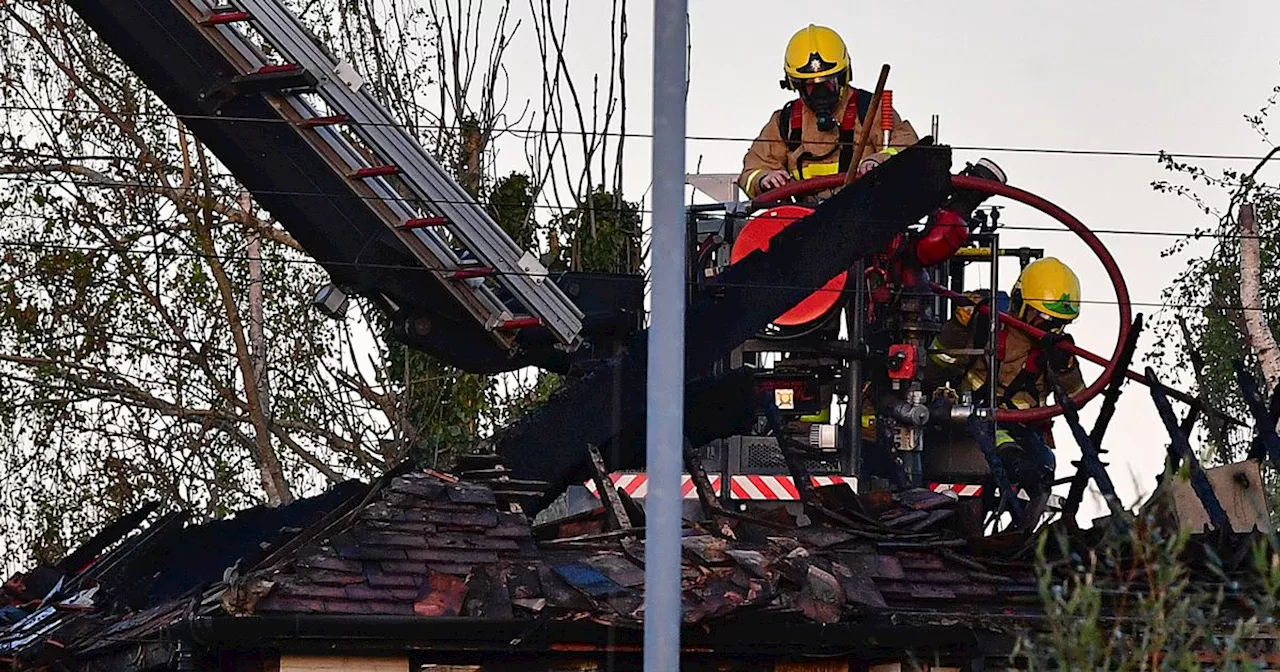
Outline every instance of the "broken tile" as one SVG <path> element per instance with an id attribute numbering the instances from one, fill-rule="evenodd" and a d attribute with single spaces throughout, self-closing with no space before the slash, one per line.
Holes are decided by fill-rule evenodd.
<path id="1" fill-rule="evenodd" d="M 433 571 L 428 574 L 426 586 L 417 593 L 413 606 L 413 610 L 416 615 L 431 617 L 450 617 L 459 615 L 466 587 L 465 581 L 455 576 Z"/>
<path id="2" fill-rule="evenodd" d="M 360 543 L 366 545 L 411 548 L 418 548 L 427 546 L 426 538 L 423 536 L 393 532 L 377 531 L 364 531 L 356 535 Z"/>
<path id="3" fill-rule="evenodd" d="M 434 500 L 440 497 L 445 491 L 445 485 L 427 480 L 409 479 L 400 477 L 393 480 L 389 488 L 393 492 L 409 495 L 428 500 Z"/>
<path id="4" fill-rule="evenodd" d="M 619 585 L 628 588 L 643 585 L 645 580 L 645 573 L 643 568 L 636 565 L 620 555 L 606 554 L 600 554 L 584 561 L 588 565 L 599 571 Z"/>
<path id="5" fill-rule="evenodd" d="M 830 573 L 810 564 L 805 582 L 797 601 L 797 605 L 805 616 L 820 623 L 834 623 L 839 621 L 844 600 L 844 590 L 838 580 Z"/>
<path id="6" fill-rule="evenodd" d="M 893 555 L 904 570 L 944 570 L 945 566 L 942 559 L 939 555 L 933 553 L 929 553 L 906 551 L 897 551 Z"/>
<path id="7" fill-rule="evenodd" d="M 854 534 L 840 529 L 824 526 L 813 526 L 796 531 L 799 541 L 812 548 L 825 548 L 847 542 L 857 538 Z"/>
<path id="8" fill-rule="evenodd" d="M 401 600 L 412 601 L 416 599 L 419 591 L 415 588 L 380 587 L 358 584 L 344 587 L 346 597 L 355 600 L 371 600 L 394 601 Z"/>
<path id="9" fill-rule="evenodd" d="M 832 566 L 832 572 L 837 578 L 844 591 L 846 602 L 869 607 L 884 608 L 888 606 L 867 569 L 869 562 L 861 562 L 856 566 L 852 567 L 836 561 Z M 853 556 L 861 559 L 868 560 L 867 556 Z"/>
<path id="10" fill-rule="evenodd" d="M 356 544 L 350 544 L 338 549 L 339 557 L 355 560 L 394 561 L 407 559 L 406 550 L 401 548 L 393 548 L 373 546 L 364 546 Z"/>
<path id="11" fill-rule="evenodd" d="M 871 575 L 876 578 L 889 579 L 901 579 L 905 578 L 905 573 L 897 558 L 893 556 L 881 554 L 874 556 L 874 564 L 870 567 Z"/>
<path id="12" fill-rule="evenodd" d="M 455 503 L 478 504 L 492 506 L 496 506 L 496 501 L 491 488 L 460 483 L 447 486 L 446 490 L 449 501 Z"/>
<path id="13" fill-rule="evenodd" d="M 685 551 L 692 554 L 704 563 L 713 564 L 726 562 L 728 558 L 725 552 L 730 547 L 727 540 L 707 535 L 684 537 L 681 544 Z"/>
<path id="14" fill-rule="evenodd" d="M 765 557 L 761 552 L 750 550 L 727 550 L 726 555 L 731 558 L 741 567 L 753 576 L 760 578 L 768 578 L 768 574 Z"/>
<path id="15" fill-rule="evenodd" d="M 498 555 L 491 551 L 443 549 L 406 549 L 407 560 L 421 561 L 429 564 L 436 563 L 476 564 L 496 564 L 499 560 Z"/>
<path id="16" fill-rule="evenodd" d="M 296 563 L 301 567 L 340 572 L 361 573 L 364 565 L 359 562 L 323 554 L 317 554 L 302 557 Z"/>
<path id="17" fill-rule="evenodd" d="M 419 583 L 414 576 L 398 574 L 388 574 L 379 572 L 370 575 L 366 578 L 368 585 L 375 587 L 416 587 Z"/>
<path id="18" fill-rule="evenodd" d="M 538 564 L 537 570 L 544 595 L 550 605 L 564 610 L 577 611 L 587 610 L 591 608 L 591 602 L 584 596 L 573 588 L 548 566 L 544 564 Z"/>
<path id="19" fill-rule="evenodd" d="M 584 593 L 593 597 L 600 597 L 625 593 L 626 589 L 619 585 L 597 570 L 587 565 L 580 563 L 567 563 L 552 567 L 553 571 L 569 584 Z"/>
<path id="20" fill-rule="evenodd" d="M 954 492 L 948 491 L 940 493 L 922 488 L 900 492 L 895 495 L 895 499 L 905 507 L 919 511 L 925 511 L 950 506 L 958 502 L 959 498 Z"/>
<path id="21" fill-rule="evenodd" d="M 512 600 L 512 604 L 516 607 L 535 613 L 540 613 L 545 607 L 548 601 L 544 598 L 518 598 Z"/>
<path id="22" fill-rule="evenodd" d="M 497 526 L 498 522 L 498 512 L 494 509 L 475 509 L 462 512 L 456 512 L 436 510 L 427 511 L 426 521 L 430 523 L 454 526 L 469 526 L 489 528 Z"/>

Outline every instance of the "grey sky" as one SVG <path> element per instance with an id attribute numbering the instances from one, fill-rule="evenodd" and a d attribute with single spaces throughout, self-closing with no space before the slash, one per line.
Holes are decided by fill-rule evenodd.
<path id="1" fill-rule="evenodd" d="M 782 49 L 792 33 L 810 22 L 830 25 L 849 41 L 858 86 L 871 89 L 881 63 L 890 62 L 895 106 L 925 136 L 932 113 L 941 115 L 940 140 L 950 145 L 1156 151 L 1260 155 L 1267 149 L 1241 118 L 1261 106 L 1280 79 L 1273 32 L 1280 23 L 1280 4 L 1272 0 L 1059 3 L 994 0 L 794 4 L 754 0 L 694 0 L 690 1 L 692 47 L 688 131 L 691 136 L 723 136 L 737 141 L 689 141 L 688 171 L 737 172 L 750 139 L 789 95 L 778 87 Z M 1005 168 L 1012 184 L 1048 198 L 1096 229 L 1189 230 L 1205 221 L 1188 202 L 1153 192 L 1149 182 L 1171 176 L 1150 158 L 956 151 L 956 168 L 985 154 Z M 1113 453 L 1112 473 L 1124 501 L 1136 498 L 1135 485 L 1149 491 L 1161 466 L 1165 437 L 1145 389 L 1130 384 L 1107 441 Z M 1159 257 L 1172 238 L 1106 235 L 1102 238 L 1120 263 L 1134 301 L 1154 302 L 1182 264 Z M 651 3 L 632 2 L 628 130 L 643 134 L 650 129 Z M 1059 232 L 1010 231 L 1004 243 L 1044 247 L 1077 269 L 1087 300 L 1113 300 L 1102 269 L 1078 238 Z M 574 3 L 571 60 L 585 64 L 609 55 L 590 43 L 590 27 L 608 19 L 607 3 Z M 1091 304 L 1073 330 L 1080 345 L 1110 355 L 1116 323 L 1114 306 Z M 627 184 L 633 197 L 645 191 L 649 181 L 649 145 L 645 139 L 630 139 Z M 1006 225 L 1052 226 L 1052 221 L 1004 200 Z M 1062 422 L 1056 423 L 1060 474 L 1078 453 Z M 1200 161 L 1211 170 L 1247 162 Z M 1007 290 L 1017 266 L 1002 268 Z M 1150 334 L 1143 340 L 1137 364 L 1153 342 Z M 1086 375 L 1091 381 L 1101 369 L 1086 364 Z M 1097 403 L 1083 414 L 1090 427 Z"/>

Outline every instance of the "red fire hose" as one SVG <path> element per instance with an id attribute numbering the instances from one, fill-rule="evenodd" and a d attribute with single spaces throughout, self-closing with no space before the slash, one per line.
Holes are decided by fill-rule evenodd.
<path id="1" fill-rule="evenodd" d="M 1113 377 L 1122 350 L 1129 337 L 1132 324 L 1130 300 L 1126 285 L 1120 269 L 1102 242 L 1076 218 L 1054 204 L 1038 196 L 1000 182 L 967 176 L 952 176 L 953 188 L 972 190 L 991 195 L 1000 195 L 1030 206 L 1054 218 L 1079 236 L 1101 261 L 1114 287 L 1117 299 L 1119 331 L 1114 351 L 1109 361 L 1065 342 L 1060 345 L 1075 354 L 1104 367 L 1104 371 L 1091 386 L 1071 397 L 1076 406 L 1082 406 L 1101 392 Z M 845 174 L 838 174 L 793 182 L 764 193 L 751 202 L 752 208 L 767 207 L 796 196 L 844 187 Z M 1059 405 L 1019 410 L 1000 409 L 995 412 L 997 422 L 1030 423 L 1043 421 L 1061 414 L 1065 410 Z M 1005 323 L 1022 330 L 1037 338 L 1043 336 L 1044 332 L 1001 312 L 1000 319 Z M 1127 371 L 1128 377 L 1147 384 L 1146 377 Z"/>

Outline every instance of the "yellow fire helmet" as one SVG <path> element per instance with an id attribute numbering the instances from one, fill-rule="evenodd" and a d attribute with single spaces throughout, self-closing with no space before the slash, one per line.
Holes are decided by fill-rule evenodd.
<path id="1" fill-rule="evenodd" d="M 1055 257 L 1045 257 L 1029 264 L 1024 268 L 1012 290 L 1011 297 L 1018 318 L 1024 319 L 1028 307 L 1051 317 L 1068 322 L 1078 318 L 1081 293 L 1080 283 L 1077 276 L 1069 267 Z"/>
<path id="2" fill-rule="evenodd" d="M 797 89 L 801 83 L 807 80 L 820 80 L 837 75 L 843 84 L 850 80 L 850 58 L 844 41 L 835 31 L 827 27 L 811 24 L 794 34 L 786 48 L 784 67 L 785 75 L 784 86 L 790 89 Z"/>

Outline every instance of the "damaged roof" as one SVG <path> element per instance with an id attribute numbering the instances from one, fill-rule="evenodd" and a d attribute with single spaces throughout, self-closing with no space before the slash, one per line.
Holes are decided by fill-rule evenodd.
<path id="1" fill-rule="evenodd" d="M 166 515 L 64 581 L 0 635 L 0 655 L 25 660 L 102 655 L 132 643 L 164 639 L 165 633 L 195 623 L 235 622 L 252 630 L 255 620 L 289 617 L 293 626 L 328 617 L 394 617 L 417 622 L 572 623 L 636 631 L 644 624 L 644 528 L 609 529 L 602 509 L 534 527 L 518 505 L 488 483 L 470 482 L 437 472 L 400 470 L 368 486 L 353 483 L 281 509 L 266 520 L 259 511 L 207 526 L 179 526 Z M 714 507 L 706 520 L 686 522 L 682 575 L 685 624 L 702 628 L 799 624 L 962 624 L 967 631 L 1010 632 L 1041 612 L 1036 575 L 1029 559 L 1016 559 L 1011 537 L 957 537 L 978 502 L 930 492 L 857 495 L 843 485 L 817 489 L 812 518 L 802 526 L 783 508 L 754 517 Z M 180 568 L 150 562 L 173 550 L 176 566 L 198 559 L 189 542 L 211 543 L 213 529 L 240 540 Z M 139 571 L 106 572 L 104 568 L 131 564 L 151 569 Z M 400 635 L 371 628 L 362 636 L 392 639 Z M 489 645 L 499 651 L 510 643 L 495 636 Z"/>

